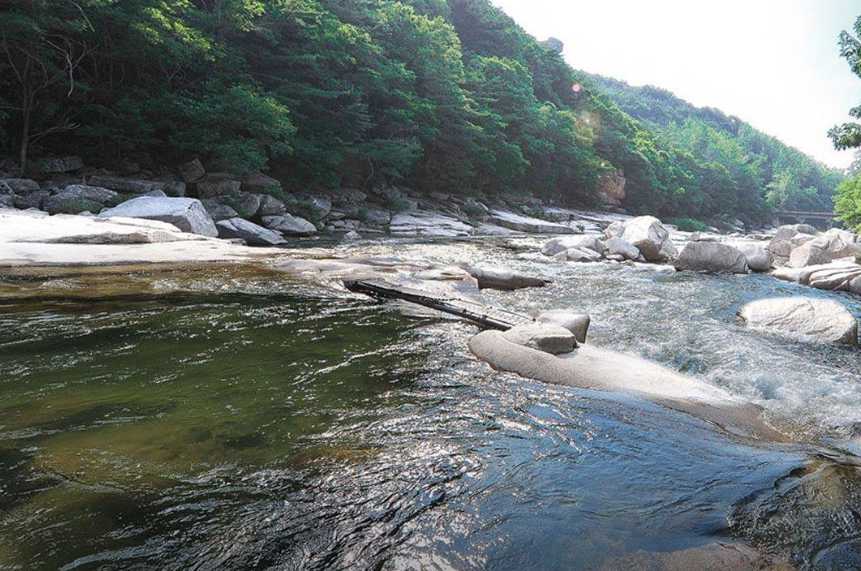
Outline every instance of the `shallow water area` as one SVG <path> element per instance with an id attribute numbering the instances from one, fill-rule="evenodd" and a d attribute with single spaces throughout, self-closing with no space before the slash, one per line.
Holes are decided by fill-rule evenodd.
<path id="1" fill-rule="evenodd" d="M 575 308 L 592 314 L 590 342 L 652 359 L 762 405 L 776 424 L 794 432 L 798 445 L 758 443 L 736 439 L 695 418 L 629 397 L 546 385 L 493 371 L 470 356 L 465 343 L 477 328 L 443 317 L 406 318 L 399 310 L 264 268 L 228 267 L 158 271 L 129 268 L 108 274 L 61 271 L 46 277 L 5 276 L 0 285 L 0 569 L 251 568 L 613 568 L 621 561 L 733 543 L 747 543 L 763 554 L 805 569 L 850 567 L 858 561 L 857 536 L 861 499 L 857 469 L 818 457 L 816 446 L 845 444 L 861 420 L 861 360 L 856 349 L 803 344 L 747 331 L 734 321 L 739 305 L 756 298 L 799 293 L 837 298 L 861 316 L 859 299 L 801 288 L 762 276 L 719 277 L 676 273 L 652 266 L 560 264 L 534 254 L 540 239 L 500 240 L 363 242 L 334 249 L 338 255 L 388 256 L 439 263 L 496 262 L 555 280 L 548 288 L 480 294 L 487 303 L 526 313 L 548 308 Z"/>

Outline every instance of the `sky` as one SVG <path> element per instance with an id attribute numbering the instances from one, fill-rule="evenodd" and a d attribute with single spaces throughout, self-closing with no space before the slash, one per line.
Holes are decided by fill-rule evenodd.
<path id="1" fill-rule="evenodd" d="M 836 151 L 826 135 L 832 125 L 849 121 L 848 109 L 861 103 L 861 79 L 852 74 L 846 61 L 840 57 L 837 39 L 841 30 L 849 30 L 861 11 L 861 0 L 721 0 L 717 2 L 688 0 L 492 0 L 539 41 L 553 36 L 565 42 L 564 58 L 575 68 L 620 79 L 634 85 L 657 85 L 698 106 L 711 106 L 736 116 L 829 165 L 845 169 L 852 161 L 853 151 Z"/>

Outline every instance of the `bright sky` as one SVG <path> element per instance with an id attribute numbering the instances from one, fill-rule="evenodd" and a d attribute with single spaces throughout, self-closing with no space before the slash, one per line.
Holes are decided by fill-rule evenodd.
<path id="1" fill-rule="evenodd" d="M 838 56 L 837 37 L 841 30 L 850 30 L 855 18 L 861 14 L 861 0 L 722 0 L 718 2 L 680 0 L 492 0 L 540 41 L 552 35 L 565 42 L 565 59 L 575 68 L 624 80 L 633 85 L 652 84 L 666 89 L 698 106 L 712 106 L 737 117 L 832 166 L 844 168 L 852 162 L 852 151 L 835 151 L 826 134 L 831 125 L 849 120 L 848 109 L 861 103 L 861 79 L 851 73 L 845 60 Z"/>

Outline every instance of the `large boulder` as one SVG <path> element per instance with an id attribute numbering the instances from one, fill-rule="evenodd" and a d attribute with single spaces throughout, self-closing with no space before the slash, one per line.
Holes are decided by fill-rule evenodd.
<path id="1" fill-rule="evenodd" d="M 44 190 L 39 190 L 22 195 L 14 195 L 14 204 L 15 208 L 24 209 L 34 208 L 37 209 L 41 209 L 45 200 L 51 196 L 50 191 Z"/>
<path id="2" fill-rule="evenodd" d="M 162 181 L 158 181 L 134 179 L 113 176 L 93 175 L 87 178 L 87 184 L 100 187 L 105 188 L 121 193 L 140 195 L 159 190 L 164 191 L 166 183 Z"/>
<path id="3" fill-rule="evenodd" d="M 240 217 L 247 218 L 252 218 L 258 215 L 262 201 L 263 195 L 245 192 L 240 192 L 219 197 L 220 200 L 234 209 Z"/>
<path id="4" fill-rule="evenodd" d="M 282 186 L 279 180 L 259 172 L 248 175 L 242 179 L 242 190 L 248 192 L 268 194 L 268 193 L 280 191 Z"/>
<path id="5" fill-rule="evenodd" d="M 673 265 L 678 270 L 684 270 L 721 273 L 748 273 L 747 259 L 743 253 L 736 248 L 729 245 L 715 242 L 689 242 L 685 246 Z"/>
<path id="6" fill-rule="evenodd" d="M 555 255 L 554 258 L 564 261 L 579 262 L 595 262 L 599 261 L 604 257 L 596 251 L 586 248 L 574 248 L 570 248 Z"/>
<path id="7" fill-rule="evenodd" d="M 0 194 L 15 194 L 22 195 L 40 190 L 40 186 L 35 180 L 20 178 L 7 178 L 5 179 L 0 179 Z"/>
<path id="8" fill-rule="evenodd" d="M 748 266 L 752 271 L 759 272 L 766 272 L 770 270 L 773 262 L 772 254 L 763 245 L 754 243 L 740 243 L 732 245 L 744 254 Z"/>
<path id="9" fill-rule="evenodd" d="M 10 209 L 15 207 L 15 196 L 10 194 L 0 194 L 0 208 L 6 209 Z"/>
<path id="10" fill-rule="evenodd" d="M 608 239 L 605 243 L 608 255 L 613 255 L 620 256 L 627 260 L 635 260 L 639 258 L 641 254 L 638 248 L 621 238 L 614 237 Z"/>
<path id="11" fill-rule="evenodd" d="M 605 247 L 603 243 L 597 236 L 589 235 L 580 235 L 578 236 L 566 236 L 552 239 L 545 243 L 541 250 L 543 254 L 549 256 L 553 256 L 561 252 L 574 248 L 582 249 L 583 248 L 594 251 L 600 254 L 605 251 Z"/>
<path id="12" fill-rule="evenodd" d="M 210 215 L 215 222 L 240 216 L 239 215 L 236 210 L 230 206 L 218 200 L 212 199 L 203 199 L 201 202 L 209 215 Z"/>
<path id="13" fill-rule="evenodd" d="M 526 275 L 519 273 L 507 268 L 495 266 L 468 266 L 464 268 L 477 282 L 478 288 L 483 289 L 512 290 L 534 287 L 543 287 L 550 284 L 550 280 Z"/>
<path id="14" fill-rule="evenodd" d="M 491 210 L 488 216 L 488 222 L 517 231 L 526 233 L 563 234 L 571 234 L 582 233 L 582 230 L 576 227 L 521 215 L 510 212 L 498 210 Z"/>
<path id="15" fill-rule="evenodd" d="M 58 193 L 43 200 L 42 205 L 45 210 L 52 214 L 77 214 L 83 212 L 98 212 L 107 205 L 116 203 L 120 197 L 118 193 L 108 189 L 86 185 L 70 185 Z"/>
<path id="16" fill-rule="evenodd" d="M 566 310 L 549 310 L 539 314 L 536 318 L 537 323 L 562 327 L 568 330 L 575 335 L 576 340 L 580 343 L 585 343 L 591 320 L 590 315 L 573 312 Z"/>
<path id="17" fill-rule="evenodd" d="M 858 341 L 858 324 L 856 318 L 842 305 L 836 301 L 801 297 L 767 299 L 751 302 L 742 307 L 738 314 L 748 327 L 773 333 L 810 341 L 856 345 Z"/>
<path id="18" fill-rule="evenodd" d="M 153 197 L 146 196 L 135 198 L 100 213 L 99 218 L 122 217 L 139 218 L 162 221 L 172 224 L 183 231 L 210 237 L 215 237 L 219 234 L 215 224 L 200 201 L 192 198 L 162 197 Z"/>
<path id="19" fill-rule="evenodd" d="M 233 239 L 241 239 L 251 246 L 271 246 L 280 245 L 286 243 L 282 235 L 275 231 L 260 226 L 242 218 L 237 217 L 226 220 L 223 220 L 216 223 L 219 237 Z"/>
<path id="20" fill-rule="evenodd" d="M 67 157 L 45 158 L 37 160 L 33 163 L 33 169 L 44 174 L 59 174 L 77 171 L 83 168 L 83 160 L 78 156 L 65 156 Z"/>
<path id="21" fill-rule="evenodd" d="M 506 340 L 515 344 L 533 348 L 554 355 L 570 353 L 577 347 L 577 342 L 574 334 L 567 329 L 556 325 L 540 323 L 528 323 L 513 327 L 503 334 Z"/>
<path id="22" fill-rule="evenodd" d="M 180 173 L 183 179 L 186 183 L 192 183 L 197 181 L 204 177 L 206 173 L 204 166 L 199 159 L 196 158 L 179 166 Z"/>
<path id="23" fill-rule="evenodd" d="M 225 173 L 209 173 L 196 182 L 197 196 L 202 199 L 205 198 L 212 198 L 221 196 L 238 194 L 242 185 L 241 181 L 232 175 Z"/>
<path id="24" fill-rule="evenodd" d="M 821 238 L 826 244 L 826 248 L 831 256 L 832 260 L 849 257 L 855 257 L 861 254 L 861 246 L 858 242 L 858 236 L 852 232 L 845 230 L 833 228 L 824 233 Z"/>
<path id="25" fill-rule="evenodd" d="M 284 202 L 268 194 L 260 194 L 260 202 L 257 216 L 263 217 L 264 216 L 275 216 L 284 214 L 287 210 Z"/>
<path id="26" fill-rule="evenodd" d="M 620 237 L 637 248 L 646 260 L 652 262 L 658 262 L 667 261 L 668 257 L 672 255 L 671 242 L 669 246 L 664 245 L 670 241 L 669 232 L 659 219 L 651 216 L 640 216 L 625 222 L 623 232 Z"/>
<path id="27" fill-rule="evenodd" d="M 279 232 L 288 236 L 309 236 L 317 233 L 317 228 L 310 222 L 302 218 L 286 213 L 282 215 L 262 217 L 263 224 L 268 228 Z"/>
<path id="28" fill-rule="evenodd" d="M 474 232 L 472 227 L 452 217 L 428 211 L 399 212 L 392 217 L 389 227 L 390 233 L 395 236 L 415 236 L 448 237 L 469 236 Z"/>
<path id="29" fill-rule="evenodd" d="M 792 249 L 789 259 L 789 266 L 795 268 L 801 268 L 814 265 L 826 264 L 832 261 L 832 256 L 828 249 L 828 240 L 823 238 L 816 238 Z"/>

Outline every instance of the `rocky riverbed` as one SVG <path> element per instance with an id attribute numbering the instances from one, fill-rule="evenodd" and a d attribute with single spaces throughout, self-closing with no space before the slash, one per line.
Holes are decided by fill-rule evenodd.
<path id="1" fill-rule="evenodd" d="M 556 209 L 554 220 L 492 209 L 459 219 L 426 209 L 408 210 L 380 236 L 289 237 L 253 248 L 235 226 L 229 240 L 212 237 L 207 208 L 158 196 L 159 205 L 112 207 L 97 217 L 0 209 L 0 289 L 6 332 L 0 343 L 4 397 L 0 460 L 9 499 L 0 528 L 0 563 L 28 567 L 137 564 L 172 566 L 196 561 L 238 566 L 255 561 L 376 564 L 428 558 L 467 569 L 506 559 L 523 566 L 552 557 L 560 566 L 677 565 L 702 561 L 735 567 L 852 565 L 853 525 L 837 529 L 822 522 L 846 520 L 861 504 L 852 458 L 861 405 L 857 353 L 856 236 L 796 226 L 736 236 L 680 232 L 654 218 Z M 414 308 L 376 306 L 343 291 L 341 279 L 375 278 L 541 317 L 533 330 L 506 338 L 516 349 L 501 351 L 472 327 Z M 287 535 L 322 547 L 310 555 L 276 539 Z M 202 500 L 229 517 L 211 522 L 193 508 Z M 100 526 L 69 534 L 82 514 L 94 514 Z M 839 500 L 827 504 L 815 500 L 821 489 Z M 761 517 L 764 508 L 780 514 L 782 524 Z M 587 330 L 571 313 L 592 316 Z M 456 528 L 435 524 L 458 515 Z M 23 541 L 11 542 L 12 530 L 23 530 Z M 246 537 L 227 546 L 218 537 Z M 784 481 L 779 493 L 760 492 Z M 53 513 L 54 533 L 42 513 Z"/>

